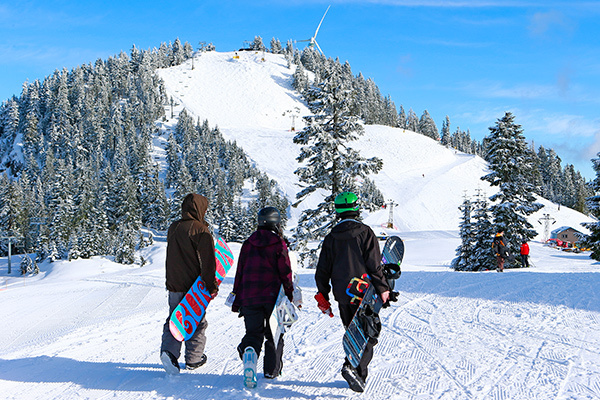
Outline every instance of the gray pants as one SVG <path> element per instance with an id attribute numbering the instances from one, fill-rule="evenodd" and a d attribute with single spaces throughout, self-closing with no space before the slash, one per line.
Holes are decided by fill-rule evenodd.
<path id="1" fill-rule="evenodd" d="M 169 292 L 168 296 L 169 308 L 169 314 L 163 328 L 161 351 L 168 351 L 171 353 L 178 359 L 181 354 L 181 347 L 182 343 L 176 340 L 172 335 L 169 328 L 169 323 L 170 317 L 174 310 L 183 298 L 185 296 L 185 292 Z M 205 314 L 192 337 L 185 342 L 185 360 L 186 364 L 196 363 L 200 361 L 203 354 L 206 342 L 205 332 L 208 325 Z"/>

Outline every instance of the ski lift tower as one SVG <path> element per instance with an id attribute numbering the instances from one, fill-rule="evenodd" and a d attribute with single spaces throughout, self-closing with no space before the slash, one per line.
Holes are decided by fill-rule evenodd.
<path id="1" fill-rule="evenodd" d="M 386 228 L 390 229 L 394 227 L 394 217 L 393 212 L 394 206 L 398 206 L 398 204 L 394 202 L 394 201 L 390 199 L 385 205 L 389 210 L 388 219 L 386 226 Z"/>
<path id="2" fill-rule="evenodd" d="M 0 236 L 0 239 L 4 239 L 8 240 L 8 274 L 11 274 L 11 262 L 12 244 L 21 239 L 22 238 L 10 235 L 2 235 L 4 236 Z"/>
<path id="3" fill-rule="evenodd" d="M 293 110 L 287 110 L 282 114 L 283 116 L 290 115 L 290 116 L 292 120 L 292 125 L 290 130 L 291 132 L 295 132 L 295 119 L 299 116 L 300 112 L 300 108 L 295 106 Z"/>
<path id="4" fill-rule="evenodd" d="M 544 216 L 538 220 L 539 223 L 544 225 L 544 235 L 543 239 L 544 243 L 549 239 L 550 227 L 550 225 L 556 223 L 556 222 L 555 218 L 551 217 L 550 214 L 544 214 Z"/>

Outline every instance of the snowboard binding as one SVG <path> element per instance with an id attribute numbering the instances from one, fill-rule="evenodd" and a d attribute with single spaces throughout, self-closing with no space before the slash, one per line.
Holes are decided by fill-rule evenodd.
<path id="1" fill-rule="evenodd" d="M 393 290 L 395 287 L 395 281 L 400 278 L 401 274 L 401 270 L 398 264 L 389 263 L 383 265 L 383 272 L 389 287 L 390 287 L 390 293 L 389 300 L 382 306 L 385 308 L 389 307 L 391 302 L 394 302 L 398 301 L 399 292 Z"/>

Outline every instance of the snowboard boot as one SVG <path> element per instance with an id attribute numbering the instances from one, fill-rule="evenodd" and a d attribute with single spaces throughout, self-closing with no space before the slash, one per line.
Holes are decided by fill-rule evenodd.
<path id="1" fill-rule="evenodd" d="M 364 392 L 365 385 L 365 381 L 361 378 L 356 370 L 352 366 L 348 365 L 344 365 L 341 371 L 343 377 L 348 383 L 350 389 L 356 392 Z"/>
<path id="2" fill-rule="evenodd" d="M 266 372 L 264 373 L 264 377 L 267 379 L 274 379 L 280 376 L 282 376 L 282 367 L 279 371 L 279 372 L 274 371 L 272 372 Z"/>
<path id="3" fill-rule="evenodd" d="M 162 351 L 160 357 L 162 363 L 165 370 L 167 374 L 172 375 L 176 375 L 180 373 L 180 369 L 178 361 L 173 354 L 168 351 Z"/>
<path id="4" fill-rule="evenodd" d="M 247 388 L 255 388 L 257 385 L 256 367 L 257 363 L 257 354 L 253 348 L 249 346 L 245 350 L 243 354 L 243 366 L 244 386 Z"/>
<path id="5" fill-rule="evenodd" d="M 203 354 L 199 362 L 195 363 L 186 363 L 186 369 L 189 370 L 194 370 L 203 365 L 207 362 L 207 358 L 206 354 Z"/>

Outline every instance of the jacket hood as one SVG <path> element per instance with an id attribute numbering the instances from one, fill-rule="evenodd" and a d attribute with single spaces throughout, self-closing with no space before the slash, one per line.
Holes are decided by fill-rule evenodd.
<path id="1" fill-rule="evenodd" d="M 364 224 L 355 220 L 351 219 L 349 220 L 343 220 L 336 225 L 331 231 L 331 235 L 337 240 L 348 240 L 357 237 L 361 232 Z"/>
<path id="2" fill-rule="evenodd" d="M 196 220 L 206 225 L 205 216 L 208 206 L 208 199 L 204 196 L 197 194 L 188 194 L 184 199 L 182 203 L 182 219 L 187 220 L 191 219 Z"/>
<path id="3" fill-rule="evenodd" d="M 256 247 L 265 247 L 279 243 L 282 239 L 278 235 L 273 232 L 269 230 L 263 229 L 259 229 L 253 233 L 248 239 L 249 243 Z"/>

